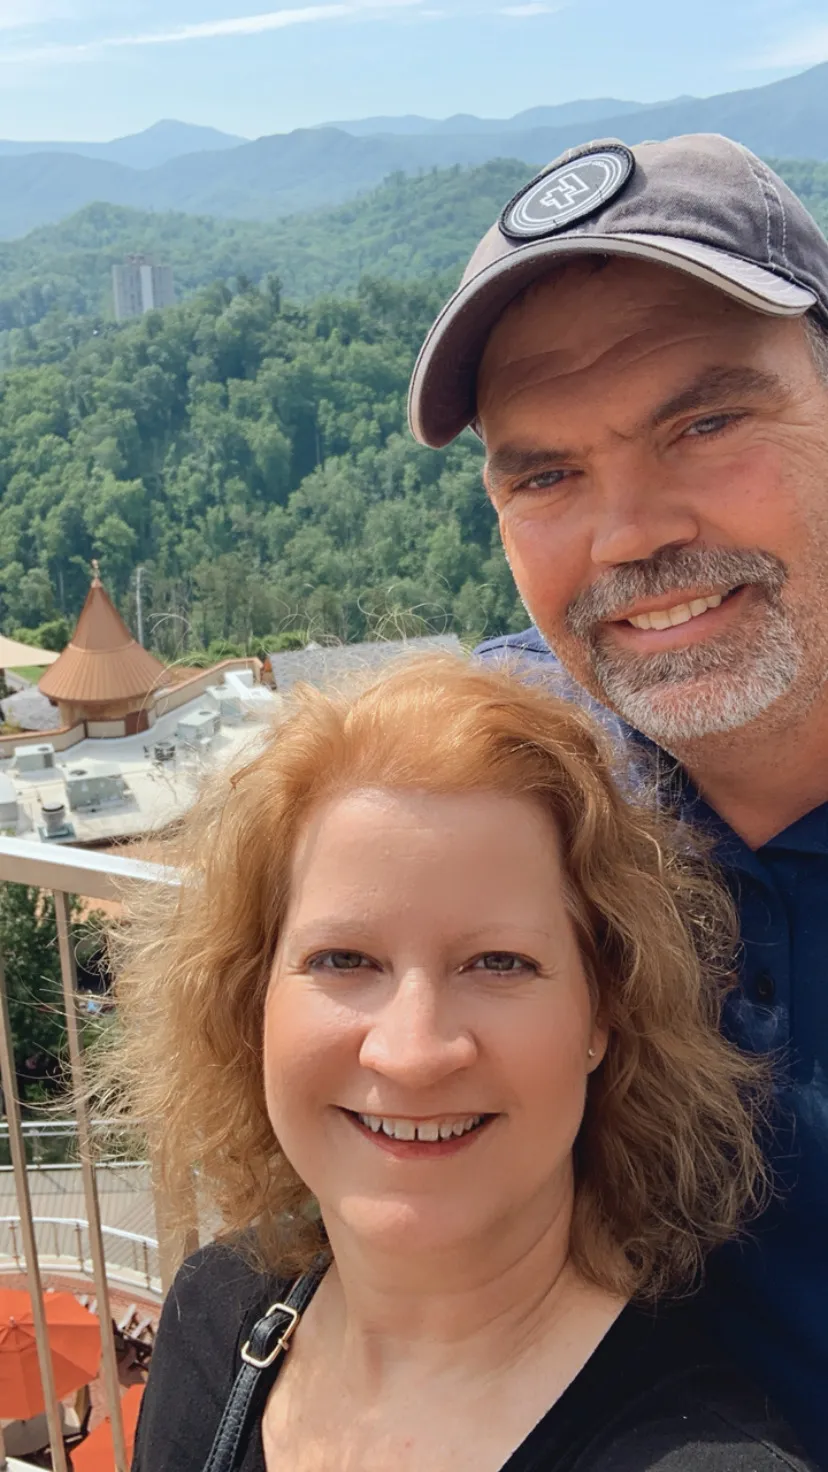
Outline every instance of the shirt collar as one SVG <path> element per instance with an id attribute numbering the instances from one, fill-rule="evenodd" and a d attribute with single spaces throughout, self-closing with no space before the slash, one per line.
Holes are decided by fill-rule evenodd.
<path id="1" fill-rule="evenodd" d="M 676 759 L 634 728 L 626 726 L 626 733 L 635 746 L 644 751 L 655 770 L 657 787 L 664 800 L 677 808 L 682 817 L 700 827 L 713 838 L 717 855 L 721 861 L 746 868 L 748 859 L 765 851 L 828 854 L 828 803 L 824 803 L 809 811 L 753 852 L 743 840 L 701 795 L 686 771 Z"/>

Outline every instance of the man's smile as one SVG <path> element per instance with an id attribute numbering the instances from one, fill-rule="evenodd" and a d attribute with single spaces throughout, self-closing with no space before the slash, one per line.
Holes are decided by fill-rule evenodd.
<path id="1" fill-rule="evenodd" d="M 745 601 L 751 592 L 750 586 L 744 584 L 733 589 L 700 594 L 693 592 L 683 594 L 671 593 L 656 599 L 642 600 L 622 616 L 604 621 L 597 626 L 601 632 L 630 652 L 653 653 L 675 648 L 682 648 L 701 641 L 725 629 L 744 612 Z"/>

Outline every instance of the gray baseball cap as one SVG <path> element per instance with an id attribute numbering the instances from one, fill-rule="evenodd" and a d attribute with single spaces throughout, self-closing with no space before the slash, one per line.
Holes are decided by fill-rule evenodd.
<path id="1" fill-rule="evenodd" d="M 429 331 L 414 368 L 409 397 L 409 427 L 420 442 L 436 448 L 445 445 L 476 419 L 476 377 L 487 339 L 500 315 L 518 294 L 564 258 L 581 255 L 630 256 L 670 266 L 705 281 L 757 311 L 774 316 L 800 316 L 811 310 L 828 324 L 828 242 L 799 199 L 766 164 L 741 145 L 717 134 L 695 134 L 629 147 L 617 139 L 594 141 L 565 152 L 517 193 L 478 245 L 456 290 Z"/>

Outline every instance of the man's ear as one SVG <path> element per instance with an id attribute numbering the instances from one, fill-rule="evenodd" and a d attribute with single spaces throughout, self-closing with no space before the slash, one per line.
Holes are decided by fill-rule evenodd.
<path id="1" fill-rule="evenodd" d="M 493 507 L 495 505 L 489 478 L 488 467 L 488 459 L 484 463 L 482 473 L 482 482 L 488 498 Z"/>

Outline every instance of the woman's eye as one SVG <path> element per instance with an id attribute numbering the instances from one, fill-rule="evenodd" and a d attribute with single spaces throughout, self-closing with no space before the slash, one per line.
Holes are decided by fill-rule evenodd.
<path id="1" fill-rule="evenodd" d="M 524 957 L 511 952 L 488 952 L 478 957 L 470 963 L 468 969 L 473 970 L 482 970 L 500 974 L 518 973 L 528 970 L 537 970 L 535 964 Z"/>
<path id="2" fill-rule="evenodd" d="M 720 413 L 722 414 L 711 415 L 696 421 L 684 432 L 687 437 L 710 437 L 734 426 L 741 421 L 744 415 L 731 413 Z"/>
<path id="3" fill-rule="evenodd" d="M 309 969 L 317 969 L 343 971 L 353 971 L 371 964 L 363 953 L 347 950 L 331 950 L 315 954 L 310 958 L 308 965 Z"/>

